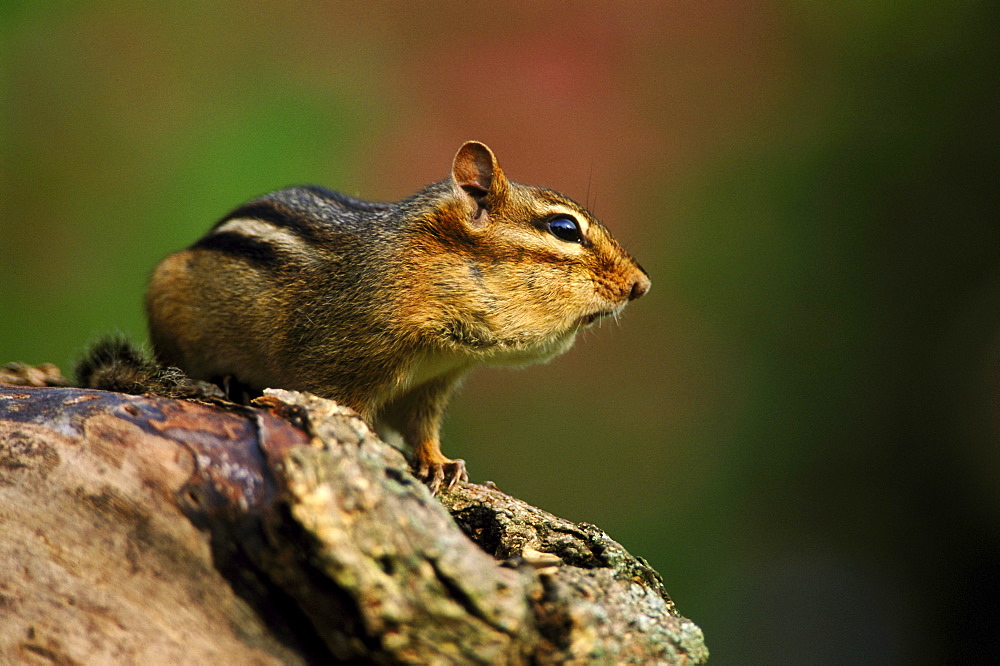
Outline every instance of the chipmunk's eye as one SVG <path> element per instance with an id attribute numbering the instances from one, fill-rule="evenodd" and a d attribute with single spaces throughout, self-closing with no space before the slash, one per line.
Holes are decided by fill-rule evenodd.
<path id="1" fill-rule="evenodd" d="M 577 222 L 572 218 L 564 216 L 552 218 L 547 224 L 548 231 L 561 240 L 574 243 L 583 243 L 583 237 Z"/>

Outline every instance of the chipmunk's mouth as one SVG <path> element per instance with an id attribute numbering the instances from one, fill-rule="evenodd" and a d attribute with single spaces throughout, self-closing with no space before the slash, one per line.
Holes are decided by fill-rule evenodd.
<path id="1" fill-rule="evenodd" d="M 580 322 L 580 327 L 587 327 L 604 318 L 615 314 L 616 310 L 606 310 L 597 312 L 581 317 Z"/>

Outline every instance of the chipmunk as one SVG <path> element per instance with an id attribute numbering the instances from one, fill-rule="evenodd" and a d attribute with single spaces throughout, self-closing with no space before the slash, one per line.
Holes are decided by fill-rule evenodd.
<path id="1" fill-rule="evenodd" d="M 509 182 L 488 146 L 470 140 L 457 151 L 449 177 L 398 203 L 372 203 L 316 187 L 294 187 L 269 194 L 233 210 L 192 246 L 164 258 L 152 274 L 146 300 L 150 336 L 158 365 L 179 367 L 192 378 L 224 384 L 234 379 L 257 394 L 267 386 L 307 391 L 353 408 L 383 436 L 407 444 L 416 473 L 436 492 L 468 479 L 464 461 L 443 456 L 438 435 L 445 406 L 459 381 L 476 365 L 521 365 L 546 361 L 570 348 L 578 332 L 648 292 L 649 276 L 588 211 L 555 191 Z M 155 365 L 144 370 L 149 377 L 157 374 Z"/>

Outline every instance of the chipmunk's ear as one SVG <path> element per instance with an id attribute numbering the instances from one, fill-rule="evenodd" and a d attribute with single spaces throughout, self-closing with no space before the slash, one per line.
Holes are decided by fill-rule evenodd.
<path id="1" fill-rule="evenodd" d="M 473 221 L 479 225 L 485 224 L 488 211 L 507 195 L 508 183 L 493 153 L 485 144 L 475 141 L 467 141 L 459 150 L 454 159 L 452 177 L 458 192 L 469 200 L 475 210 Z"/>

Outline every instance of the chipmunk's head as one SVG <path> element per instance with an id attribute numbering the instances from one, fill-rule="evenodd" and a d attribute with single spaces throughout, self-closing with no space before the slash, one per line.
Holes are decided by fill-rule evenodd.
<path id="1" fill-rule="evenodd" d="M 442 313 L 445 337 L 468 350 L 478 349 L 493 362 L 521 363 L 542 360 L 569 349 L 578 331 L 601 319 L 619 313 L 626 304 L 648 292 L 651 282 L 642 267 L 628 255 L 601 223 L 583 207 L 552 190 L 518 184 L 507 179 L 490 148 L 479 142 L 466 142 L 455 155 L 447 200 L 434 222 L 434 236 L 442 243 L 438 255 L 447 257 L 430 285 L 433 300 L 444 305 Z"/>

